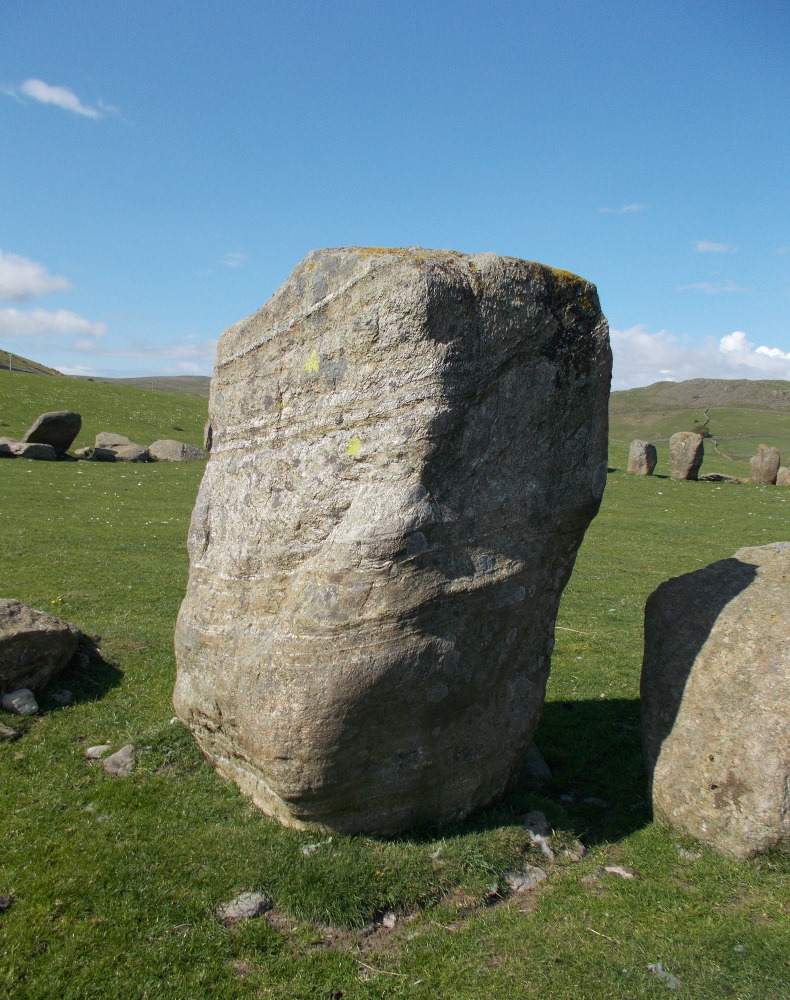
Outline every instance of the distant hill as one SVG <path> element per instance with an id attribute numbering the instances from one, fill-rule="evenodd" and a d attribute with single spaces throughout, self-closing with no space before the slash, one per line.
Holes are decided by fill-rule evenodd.
<path id="1" fill-rule="evenodd" d="M 743 464 L 740 474 L 746 475 L 745 460 L 755 453 L 760 442 L 777 447 L 783 456 L 790 456 L 790 382 L 778 380 L 729 380 L 695 379 L 677 383 L 659 382 L 647 387 L 614 392 L 610 396 L 610 451 L 616 453 L 637 438 L 657 443 L 666 442 L 673 433 L 683 430 L 696 430 L 709 436 L 706 446 L 706 462 L 722 459 Z"/>
<path id="2" fill-rule="evenodd" d="M 209 398 L 210 376 L 165 376 L 122 378 L 97 377 L 91 377 L 92 381 L 172 393 L 194 395 Z"/>
<path id="3" fill-rule="evenodd" d="M 661 412 L 679 409 L 696 409 L 709 407 L 728 408 L 766 409 L 778 412 L 790 412 L 790 382 L 781 380 L 746 380 L 695 379 L 679 382 L 661 381 L 646 387 L 613 392 L 610 399 L 610 414 Z"/>
<path id="4" fill-rule="evenodd" d="M 62 377 L 66 377 L 62 373 L 55 369 L 15 354 L 0 347 L 0 369 L 50 375 Z"/>

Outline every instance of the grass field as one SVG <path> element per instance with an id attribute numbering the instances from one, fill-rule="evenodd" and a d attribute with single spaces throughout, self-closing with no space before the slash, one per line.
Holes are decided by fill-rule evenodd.
<path id="1" fill-rule="evenodd" d="M 42 698 L 42 714 L 35 720 L 0 714 L 22 736 L 0 744 L 0 894 L 11 902 L 0 914 L 0 994 L 20 1000 L 196 1000 L 200 998 L 411 998 L 597 1000 L 662 997 L 674 982 L 647 970 L 658 963 L 678 982 L 675 996 L 694 999 L 787 1000 L 790 971 L 790 862 L 779 852 L 745 862 L 728 861 L 651 823 L 639 744 L 638 688 L 644 599 L 662 580 L 730 555 L 739 547 L 790 538 L 790 489 L 681 482 L 624 475 L 627 443 L 613 445 L 604 507 L 586 537 L 562 603 L 547 704 L 536 740 L 553 771 L 553 782 L 539 794 L 524 788 L 460 825 L 423 830 L 398 839 L 338 836 L 305 854 L 302 848 L 327 838 L 286 830 L 260 814 L 203 760 L 188 732 L 172 720 L 173 628 L 187 575 L 186 531 L 204 463 L 136 465 L 0 460 L 0 508 L 3 518 L 0 594 L 52 612 L 101 637 L 102 660 L 60 679 L 78 698 L 65 709 Z M 19 434 L 43 409 L 77 408 L 85 419 L 84 444 L 99 430 L 117 430 L 144 444 L 171 435 L 199 445 L 206 401 L 146 390 L 0 372 L 0 433 Z M 555 849 L 581 838 L 590 854 L 579 862 L 560 857 L 546 881 L 523 901 L 491 893 L 525 854 L 524 814 L 543 809 L 555 829 Z M 275 901 L 275 915 L 227 928 L 214 916 L 216 907 L 247 888 L 267 891 Z M 114 779 L 84 759 L 85 748 L 103 742 L 139 747 L 137 769 L 126 779 Z M 400 916 L 394 931 L 359 929 L 389 910 Z M 633 868 L 641 877 L 626 880 L 601 870 L 612 863 Z M 541 865 L 541 853 L 528 846 L 527 859 Z"/>

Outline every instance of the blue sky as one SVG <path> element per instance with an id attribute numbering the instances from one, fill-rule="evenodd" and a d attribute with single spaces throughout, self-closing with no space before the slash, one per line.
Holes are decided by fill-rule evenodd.
<path id="1" fill-rule="evenodd" d="M 222 329 L 259 308 L 309 249 L 348 245 L 414 245 L 524 257 L 577 272 L 596 284 L 612 330 L 616 388 L 691 377 L 790 378 L 790 23 L 785 0 L 554 2 L 443 0 L 292 2 L 192 0 L 3 0 L 0 20 L 0 346 L 70 372 L 107 375 L 210 374 L 216 340 Z"/>

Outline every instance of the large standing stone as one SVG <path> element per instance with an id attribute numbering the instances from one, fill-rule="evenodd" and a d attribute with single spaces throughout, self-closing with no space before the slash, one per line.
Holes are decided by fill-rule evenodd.
<path id="1" fill-rule="evenodd" d="M 776 484 L 777 476 L 780 465 L 780 452 L 774 447 L 760 444 L 757 453 L 749 459 L 750 476 L 753 482 L 759 484 Z"/>
<path id="2" fill-rule="evenodd" d="M 232 778 L 266 812 L 293 826 L 393 832 L 430 819 L 461 817 L 514 785 L 541 712 L 558 603 L 584 532 L 598 508 L 606 479 L 607 411 L 611 356 L 595 287 L 568 273 L 518 259 L 430 250 L 348 248 L 311 252 L 261 310 L 223 333 L 209 399 L 214 442 L 190 527 L 191 576 L 176 630 L 176 710 L 220 772 Z"/>
<path id="3" fill-rule="evenodd" d="M 71 446 L 79 433 L 82 425 L 81 414 L 71 411 L 54 411 L 42 414 L 26 432 L 23 436 L 23 441 L 27 442 L 50 445 L 59 454 L 65 454 Z"/>
<path id="4" fill-rule="evenodd" d="M 80 631 L 66 622 L 25 605 L 16 600 L 0 599 L 0 692 L 11 692 L 21 688 L 42 689 L 66 665 L 76 651 L 81 635 Z"/>
<path id="5" fill-rule="evenodd" d="M 670 472 L 671 478 L 679 480 L 696 480 L 704 455 L 703 436 L 695 432 L 683 431 L 672 435 L 669 442 L 670 456 Z"/>
<path id="6" fill-rule="evenodd" d="M 205 458 L 207 454 L 200 449 L 188 444 L 171 439 L 160 439 L 151 444 L 148 449 L 151 458 L 160 461 L 190 461 Z"/>
<path id="7" fill-rule="evenodd" d="M 641 687 L 644 749 L 656 818 L 730 856 L 743 857 L 781 843 L 790 846 L 790 712 L 790 542 L 737 550 L 734 557 L 663 583 L 648 599 L 645 616 L 645 648 Z"/>
<path id="8" fill-rule="evenodd" d="M 640 440 L 633 440 L 630 445 L 627 469 L 628 474 L 651 476 L 657 463 L 657 452 L 655 447 L 652 443 Z"/>

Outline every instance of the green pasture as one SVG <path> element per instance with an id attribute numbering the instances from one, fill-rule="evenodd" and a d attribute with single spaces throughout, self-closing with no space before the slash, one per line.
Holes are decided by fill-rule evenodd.
<path id="1" fill-rule="evenodd" d="M 524 788 L 459 825 L 430 827 L 396 839 L 312 834 L 286 830 L 257 812 L 230 784 L 216 776 L 182 725 L 172 721 L 173 629 L 187 574 L 186 528 L 205 463 L 137 465 L 0 459 L 0 594 L 55 613 L 100 638 L 101 656 L 57 681 L 75 692 L 76 703 L 62 708 L 43 695 L 41 716 L 30 720 L 0 712 L 0 721 L 21 735 L 0 741 L 0 993 L 18 1000 L 166 1000 L 445 998 L 449 1000 L 628 1000 L 675 995 L 683 1000 L 786 1000 L 790 975 L 790 862 L 779 852 L 744 862 L 729 861 L 652 823 L 641 762 L 638 695 L 644 599 L 661 581 L 731 555 L 737 548 L 790 538 L 790 489 L 625 476 L 628 441 L 613 445 L 604 506 L 585 539 L 562 603 L 546 707 L 536 739 L 554 775 L 541 793 Z M 17 435 L 44 409 L 74 408 L 83 413 L 85 445 L 98 430 L 115 430 L 145 445 L 162 436 L 200 445 L 206 401 L 184 395 L 0 371 L 0 434 Z M 523 898 L 508 897 L 502 875 L 520 862 L 546 863 L 521 826 L 528 810 L 542 809 L 554 827 L 558 859 L 543 885 Z M 218 905 L 251 888 L 273 897 L 275 915 L 225 928 L 214 915 Z M 86 747 L 102 743 L 139 747 L 137 769 L 123 780 L 84 760 Z M 394 931 L 360 930 L 389 910 L 400 916 Z M 580 862 L 560 855 L 578 837 L 590 851 Z M 602 872 L 606 864 L 624 865 L 639 875 L 628 880 Z M 674 981 L 648 970 L 659 963 Z"/>
<path id="2" fill-rule="evenodd" d="M 96 433 L 107 431 L 125 435 L 136 443 L 147 446 L 155 440 L 173 438 L 202 448 L 203 429 L 206 418 L 206 400 L 198 396 L 153 392 L 147 389 L 65 377 L 48 377 L 0 369 L 0 436 L 19 438 L 42 412 L 73 409 L 82 415 L 82 429 L 72 448 L 93 446 Z"/>

